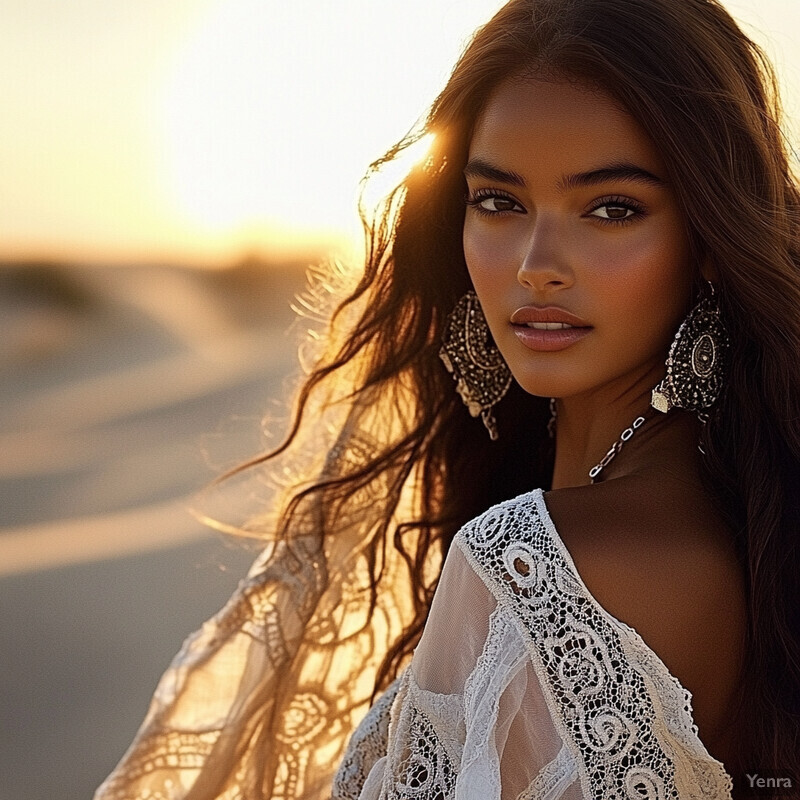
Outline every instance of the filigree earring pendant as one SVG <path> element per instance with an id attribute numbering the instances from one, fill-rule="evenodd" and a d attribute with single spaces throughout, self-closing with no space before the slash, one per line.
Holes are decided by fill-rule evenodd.
<path id="1" fill-rule="evenodd" d="M 673 408 L 682 408 L 696 411 L 702 420 L 705 416 L 704 411 L 713 405 L 723 389 L 725 360 L 730 341 L 719 311 L 718 300 L 713 285 L 709 281 L 710 295 L 701 299 L 691 310 L 680 326 L 671 346 L 666 363 L 667 372 L 663 380 L 652 390 L 651 406 L 664 414 Z"/>
<path id="2" fill-rule="evenodd" d="M 474 418 L 480 415 L 492 441 L 498 439 L 496 421 L 490 409 L 507 393 L 513 379 L 510 370 L 492 339 L 489 328 L 475 292 L 471 290 L 463 296 L 448 317 L 439 355 L 448 371 L 452 373 L 456 383 L 456 390 Z"/>

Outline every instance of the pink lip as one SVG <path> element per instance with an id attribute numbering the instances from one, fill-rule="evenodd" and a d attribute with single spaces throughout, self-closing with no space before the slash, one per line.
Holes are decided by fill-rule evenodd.
<path id="1" fill-rule="evenodd" d="M 558 351 L 566 348 L 583 338 L 591 332 L 592 328 L 575 328 L 559 330 L 539 330 L 515 325 L 514 332 L 523 345 L 534 351 Z"/>
<path id="2" fill-rule="evenodd" d="M 510 321 L 514 327 L 514 332 L 522 344 L 532 350 L 542 352 L 563 350 L 585 337 L 593 329 L 586 322 L 568 311 L 555 307 L 540 308 L 533 306 L 527 306 L 517 310 L 512 315 Z M 572 328 L 556 330 L 543 330 L 527 327 L 526 323 L 541 323 L 549 322 L 567 324 L 573 326 Z"/>
<path id="3" fill-rule="evenodd" d="M 568 324 L 580 328 L 590 327 L 586 322 L 573 314 L 563 309 L 556 307 L 545 307 L 541 308 L 534 306 L 525 306 L 515 311 L 510 318 L 510 322 L 515 325 L 523 325 L 527 323 L 544 323 L 548 322 Z"/>

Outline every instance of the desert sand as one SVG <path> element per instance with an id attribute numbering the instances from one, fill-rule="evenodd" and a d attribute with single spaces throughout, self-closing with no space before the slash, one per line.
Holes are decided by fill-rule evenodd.
<path id="1" fill-rule="evenodd" d="M 156 682 L 187 635 L 221 607 L 255 556 L 252 547 L 239 546 L 199 522 L 186 508 L 197 505 L 198 491 L 220 471 L 264 449 L 281 434 L 279 421 L 266 424 L 272 439 L 263 438 L 262 416 L 281 412 L 288 377 L 296 372 L 296 347 L 304 323 L 297 323 L 289 305 L 304 281 L 296 268 L 268 273 L 251 264 L 222 276 L 172 268 L 57 268 L 32 266 L 0 269 L 0 494 L 0 676 L 0 800 L 86 800 L 122 755 L 141 722 Z"/>

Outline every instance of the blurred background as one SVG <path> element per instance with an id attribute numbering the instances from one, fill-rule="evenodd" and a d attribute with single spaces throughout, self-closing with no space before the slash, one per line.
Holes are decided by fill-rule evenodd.
<path id="1" fill-rule="evenodd" d="M 404 135 L 434 99 L 470 32 L 503 4 L 497 0 L 141 0 L 0 0 L 0 429 L 0 800 L 85 800 L 115 764 L 140 724 L 156 682 L 185 637 L 223 604 L 253 558 L 252 550 L 229 543 L 186 511 L 204 485 L 217 474 L 278 440 L 287 388 L 297 371 L 297 347 L 307 323 L 290 308 L 308 267 L 334 257 L 357 265 L 361 244 L 356 205 L 358 184 L 368 164 Z M 800 5 L 793 0 L 730 0 L 726 5 L 773 57 L 781 74 L 794 142 L 800 85 Z"/>

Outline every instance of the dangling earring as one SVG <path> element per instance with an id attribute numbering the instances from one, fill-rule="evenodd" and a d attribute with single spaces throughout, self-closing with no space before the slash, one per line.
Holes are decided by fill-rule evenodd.
<path id="1" fill-rule="evenodd" d="M 512 379 L 511 372 L 490 336 L 489 328 L 475 292 L 470 290 L 458 303 L 449 315 L 439 355 L 448 371 L 452 373 L 456 382 L 456 390 L 474 418 L 480 414 L 492 441 L 498 439 L 497 426 L 490 409 L 508 392 Z"/>
<path id="2" fill-rule="evenodd" d="M 713 285 L 709 281 L 710 295 L 700 300 L 691 310 L 681 325 L 670 348 L 666 364 L 667 371 L 663 380 L 652 390 L 651 407 L 666 414 L 671 408 L 684 408 L 696 411 L 703 422 L 708 416 L 703 412 L 715 403 L 723 387 L 725 357 L 729 346 L 729 338 L 720 314 L 718 300 Z"/>

